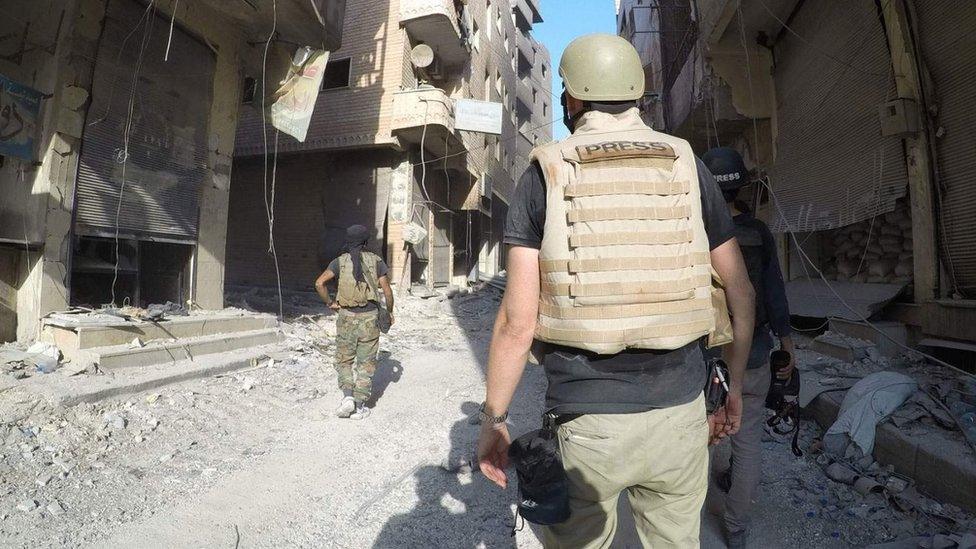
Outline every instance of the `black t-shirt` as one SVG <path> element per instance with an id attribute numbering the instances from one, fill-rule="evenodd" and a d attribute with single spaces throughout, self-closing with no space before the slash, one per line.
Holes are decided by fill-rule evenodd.
<path id="1" fill-rule="evenodd" d="M 694 342 L 676 350 L 664 351 L 633 349 L 614 355 L 599 355 L 574 348 L 544 344 L 542 361 L 549 382 L 546 407 L 560 413 L 634 413 L 684 404 L 694 400 L 703 389 L 707 375 L 700 342 Z M 546 216 L 546 190 L 543 173 L 537 163 L 533 163 L 521 177 L 509 207 L 504 242 L 510 245 L 539 249 L 542 242 Z M 733 222 L 717 182 L 702 161 L 696 158 L 701 194 L 703 219 L 711 250 L 733 238 Z"/>

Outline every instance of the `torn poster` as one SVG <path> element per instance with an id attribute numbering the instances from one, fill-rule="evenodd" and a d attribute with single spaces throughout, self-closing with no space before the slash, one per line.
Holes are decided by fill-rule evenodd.
<path id="1" fill-rule="evenodd" d="M 0 73 L 0 155 L 15 157 L 30 161 L 34 161 L 35 151 L 35 140 L 41 100 L 43 96 L 40 92 L 11 80 Z"/>
<path id="2" fill-rule="evenodd" d="M 296 51 L 287 75 L 281 86 L 274 94 L 270 111 L 270 122 L 276 128 L 301 142 L 305 140 L 329 56 L 329 52 L 303 47 Z"/>

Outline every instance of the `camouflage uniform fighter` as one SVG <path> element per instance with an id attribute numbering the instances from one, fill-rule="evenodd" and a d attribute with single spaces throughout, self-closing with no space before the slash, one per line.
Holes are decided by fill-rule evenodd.
<path id="1" fill-rule="evenodd" d="M 368 239 L 367 229 L 361 225 L 354 225 L 348 228 L 343 254 L 331 262 L 326 270 L 317 279 L 315 285 L 318 294 L 329 307 L 338 312 L 336 344 L 337 349 L 336 366 L 339 386 L 344 394 L 335 413 L 340 418 L 364 419 L 370 415 L 370 409 L 365 405 L 371 396 L 372 378 L 376 369 L 380 330 L 377 325 L 380 304 L 377 288 L 382 288 L 392 324 L 394 299 L 388 276 L 388 267 L 380 257 L 365 250 Z M 334 300 L 330 294 L 326 284 L 337 277 L 338 291 Z"/>

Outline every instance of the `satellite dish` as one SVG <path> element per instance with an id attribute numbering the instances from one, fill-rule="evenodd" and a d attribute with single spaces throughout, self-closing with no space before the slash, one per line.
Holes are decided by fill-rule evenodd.
<path id="1" fill-rule="evenodd" d="M 432 48 L 425 44 L 420 44 L 413 48 L 410 55 L 412 64 L 418 68 L 425 68 L 431 65 L 434 60 L 434 52 Z"/>

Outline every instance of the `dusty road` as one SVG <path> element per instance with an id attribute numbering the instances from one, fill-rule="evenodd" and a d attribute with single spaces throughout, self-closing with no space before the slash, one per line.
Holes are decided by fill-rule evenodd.
<path id="1" fill-rule="evenodd" d="M 477 429 L 470 421 L 483 395 L 483 367 L 498 294 L 486 293 L 448 301 L 405 299 L 392 335 L 383 342 L 374 413 L 363 423 L 331 417 L 338 395 L 326 338 L 311 346 L 308 334 L 329 333 L 331 318 L 319 319 L 320 328 L 297 330 L 290 352 L 255 370 L 187 383 L 106 403 L 40 413 L 0 435 L 0 547 L 398 547 L 541 547 L 530 527 L 511 537 L 513 490 L 500 491 L 478 474 L 452 465 L 472 455 Z M 767 440 L 767 480 L 759 503 L 755 547 L 817 547 L 862 545 L 906 534 L 906 520 L 824 478 L 814 456 L 794 460 L 781 440 Z M 530 368 L 520 387 L 512 417 L 514 435 L 537 424 L 545 386 L 540 370 Z M 716 520 L 705 512 L 704 546 L 722 547 Z M 626 529 L 620 535 L 618 547 L 639 547 Z M 817 434 L 811 426 L 803 436 L 806 444 Z M 855 511 L 871 504 L 877 507 L 868 514 Z"/>

